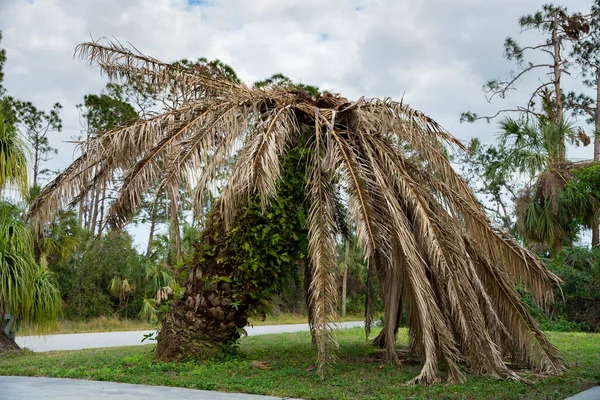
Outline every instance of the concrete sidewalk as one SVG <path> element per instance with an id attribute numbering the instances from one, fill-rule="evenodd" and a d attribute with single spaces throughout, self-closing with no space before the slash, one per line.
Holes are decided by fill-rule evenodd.
<path id="1" fill-rule="evenodd" d="M 27 348 L 35 352 L 44 352 L 58 350 L 77 350 L 91 348 L 97 348 L 151 344 L 156 342 L 147 340 L 142 343 L 143 336 L 155 331 L 130 331 L 128 332 L 111 332 L 93 333 L 67 334 L 43 336 L 39 337 L 33 336 L 17 336 L 16 341 L 21 348 Z M 295 324 L 291 325 L 278 325 L 247 327 L 246 330 L 249 336 L 268 334 L 274 334 L 305 331 L 309 330 L 308 324 Z M 348 328 L 364 326 L 363 322 L 357 321 L 355 322 L 344 322 L 339 324 L 339 328 Z"/>
<path id="2" fill-rule="evenodd" d="M 565 400 L 600 400 L 600 386 L 596 386 L 585 391 L 568 398 Z"/>
<path id="3" fill-rule="evenodd" d="M 73 400 L 160 400 L 170 399 L 187 400 L 272 400 L 283 399 L 278 397 L 196 390 L 158 386 L 152 386 L 107 382 L 54 378 L 7 376 L 0 376 L 0 400 L 29 400 L 50 399 Z"/>

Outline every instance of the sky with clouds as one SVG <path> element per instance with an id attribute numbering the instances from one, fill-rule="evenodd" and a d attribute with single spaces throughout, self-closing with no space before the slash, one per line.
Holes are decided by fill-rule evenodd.
<path id="1" fill-rule="evenodd" d="M 172 61 L 183 58 L 217 58 L 231 65 L 245 82 L 250 83 L 280 72 L 295 80 L 340 93 L 351 100 L 361 96 L 402 98 L 412 106 L 431 116 L 458 138 L 465 141 L 476 136 L 490 144 L 498 131 L 493 123 L 459 124 L 460 113 L 469 110 L 484 114 L 525 102 L 539 77 L 531 76 L 519 83 L 519 89 L 502 102 L 487 103 L 481 88 L 487 79 L 507 76 L 513 65 L 502 57 L 505 37 L 512 36 L 522 43 L 534 43 L 539 37 L 533 32 L 520 33 L 517 20 L 521 15 L 536 12 L 547 0 L 266 0 L 0 0 L 0 28 L 5 36 L 1 46 L 7 49 L 4 84 L 10 94 L 47 110 L 58 100 L 63 106 L 64 132 L 52 134 L 52 142 L 60 152 L 47 166 L 54 169 L 66 167 L 73 158 L 74 150 L 66 141 L 82 129 L 76 107 L 87 93 L 99 93 L 107 81 L 97 70 L 72 57 L 75 46 L 92 38 L 113 37 L 163 61 Z M 587 12 L 593 0 L 567 0 L 569 10 Z M 569 149 L 571 158 L 592 158 L 592 147 Z M 566 77 L 563 83 L 567 90 L 580 88 L 576 78 Z"/>

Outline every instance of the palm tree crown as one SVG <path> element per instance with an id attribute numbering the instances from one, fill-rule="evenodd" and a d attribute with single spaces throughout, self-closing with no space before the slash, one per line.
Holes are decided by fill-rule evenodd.
<path id="1" fill-rule="evenodd" d="M 25 143 L 19 137 L 17 131 L 14 126 L 6 120 L 3 109 L 4 109 L 2 101 L 0 101 L 0 195 L 6 187 L 11 185 L 17 188 L 20 195 L 25 195 L 28 189 L 27 150 Z"/>
<path id="2" fill-rule="evenodd" d="M 160 189 L 177 188 L 184 181 L 191 190 L 195 209 L 201 211 L 205 190 L 227 173 L 218 208 L 227 227 L 253 192 L 266 204 L 276 196 L 281 162 L 290 148 L 308 134 L 305 196 L 310 209 L 308 219 L 311 323 L 319 356 L 319 371 L 323 371 L 336 344 L 332 329 L 337 315 L 336 254 L 335 191 L 339 188 L 347 199 L 349 216 L 357 230 L 359 244 L 383 286 L 389 360 L 397 362 L 393 319 L 405 303 L 413 353 L 423 361 L 422 371 L 413 381 L 428 383 L 439 381 L 438 362 L 444 364 L 448 381 L 461 381 L 465 378 L 457 363 L 464 361 L 476 372 L 512 379 L 519 379 L 504 363 L 503 357 L 547 373 L 560 373 L 562 366 L 557 351 L 545 338 L 523 306 L 513 285 L 523 281 L 539 304 L 550 303 L 558 280 L 537 258 L 491 222 L 465 182 L 451 167 L 446 152 L 464 146 L 433 120 L 399 101 L 360 98 L 353 102 L 335 94 L 325 93 L 314 96 L 296 87 L 266 85 L 256 89 L 228 79 L 201 65 L 192 67 L 166 64 L 115 44 L 93 42 L 80 45 L 76 54 L 98 65 L 108 78 L 147 83 L 170 99 L 170 107 L 159 115 L 100 133 L 81 144 L 82 155 L 43 189 L 31 206 L 30 215 L 43 225 L 57 209 L 73 206 L 98 184 L 112 185 L 117 174 L 125 174 L 117 198 L 110 207 L 106 221 L 118 228 L 130 219 L 144 196 L 158 181 Z"/>

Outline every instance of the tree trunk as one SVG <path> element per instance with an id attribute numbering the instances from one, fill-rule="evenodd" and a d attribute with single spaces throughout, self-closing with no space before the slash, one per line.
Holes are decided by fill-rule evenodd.
<path id="1" fill-rule="evenodd" d="M 99 239 L 102 235 L 104 227 L 104 222 L 103 224 L 104 216 L 105 205 L 106 189 L 106 183 L 102 183 L 102 193 L 100 203 L 100 210 L 99 223 L 97 236 Z"/>
<path id="2" fill-rule="evenodd" d="M 553 64 L 554 86 L 556 101 L 556 118 L 555 123 L 561 123 L 563 119 L 563 106 L 561 94 L 561 85 L 560 44 L 558 36 L 559 22 L 559 16 L 555 12 L 552 33 L 552 41 L 554 50 L 553 53 Z M 566 159 L 566 148 L 564 138 L 563 138 L 559 146 L 559 162 L 564 163 Z"/>
<path id="3" fill-rule="evenodd" d="M 593 158 L 596 162 L 600 161 L 600 96 L 600 68 L 596 68 L 596 88 L 597 90 L 595 118 L 594 145 L 594 153 Z M 592 228 L 592 239 L 591 244 L 592 248 L 600 244 L 600 234 L 599 221 L 596 221 Z"/>
<path id="4" fill-rule="evenodd" d="M 33 187 L 37 187 L 37 179 L 39 171 L 39 145 L 35 144 L 34 149 L 34 153 L 33 174 Z"/>
<path id="5" fill-rule="evenodd" d="M 94 190 L 93 201 L 91 217 L 91 225 L 90 230 L 92 235 L 95 235 L 97 221 L 99 208 L 99 204 L 98 206 L 99 200 L 100 192 L 99 188 L 95 187 Z"/>
<path id="6" fill-rule="evenodd" d="M 185 292 L 181 298 L 173 304 L 170 310 L 164 318 L 157 340 L 157 359 L 172 361 L 191 358 L 196 359 L 204 359 L 212 357 L 228 346 L 234 344 L 240 337 L 243 329 L 247 324 L 248 300 L 246 296 L 236 296 L 232 289 L 236 285 L 235 266 L 224 262 L 216 262 L 225 256 L 226 252 L 225 244 L 227 236 L 219 233 L 222 229 L 220 221 L 213 213 L 200 240 L 201 245 L 218 250 L 204 253 L 200 258 L 197 253 L 190 268 Z"/>
<path id="7" fill-rule="evenodd" d="M 79 208 L 78 217 L 79 223 L 82 228 L 84 227 L 83 217 L 84 199 L 81 199 L 79 202 Z"/>
<path id="8" fill-rule="evenodd" d="M 148 242 L 146 253 L 146 258 L 149 258 L 151 254 L 153 238 L 156 226 L 156 205 L 154 204 L 152 205 L 151 218 L 151 224 Z"/>
<path id="9" fill-rule="evenodd" d="M 342 294 L 341 299 L 342 303 L 341 316 L 344 317 L 346 316 L 346 308 L 347 286 L 348 263 L 349 247 L 349 243 L 350 242 L 346 241 L 345 252 L 345 258 L 343 270 L 342 281 Z"/>
<path id="10" fill-rule="evenodd" d="M 178 202 L 178 185 L 173 185 L 171 192 L 171 222 L 172 236 L 174 240 L 175 244 L 175 248 L 176 260 L 174 264 L 177 264 L 181 259 L 181 234 L 179 224 L 179 217 L 178 213 L 179 209 Z"/>
<path id="11" fill-rule="evenodd" d="M 0 330 L 0 354 L 4 352 L 13 351 L 17 351 L 21 350 L 17 343 L 4 332 L 4 330 Z"/>

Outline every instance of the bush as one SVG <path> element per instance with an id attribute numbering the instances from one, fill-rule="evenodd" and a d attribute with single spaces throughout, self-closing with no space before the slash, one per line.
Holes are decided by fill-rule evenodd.
<path id="1" fill-rule="evenodd" d="M 123 316 L 136 316 L 140 309 L 143 295 L 143 286 L 144 270 L 141 256 L 136 252 L 130 235 L 125 232 L 120 233 L 112 232 L 96 240 L 91 239 L 83 242 L 67 261 L 49 266 L 56 273 L 63 297 L 63 311 L 66 319 L 85 320 L 96 317 L 116 315 Z M 133 282 L 140 283 L 135 285 L 136 291 L 130 295 L 127 302 L 123 303 L 111 296 L 108 289 L 110 281 L 116 276 L 126 277 Z"/>
<path id="2" fill-rule="evenodd" d="M 562 291 L 557 289 L 555 295 L 556 303 L 551 310 L 550 317 L 546 316 L 538 310 L 534 310 L 534 314 L 540 323 L 543 329 L 560 331 L 577 330 L 600 332 L 600 246 L 593 249 L 578 247 L 564 249 L 553 259 L 545 260 L 547 266 L 563 280 Z"/>

